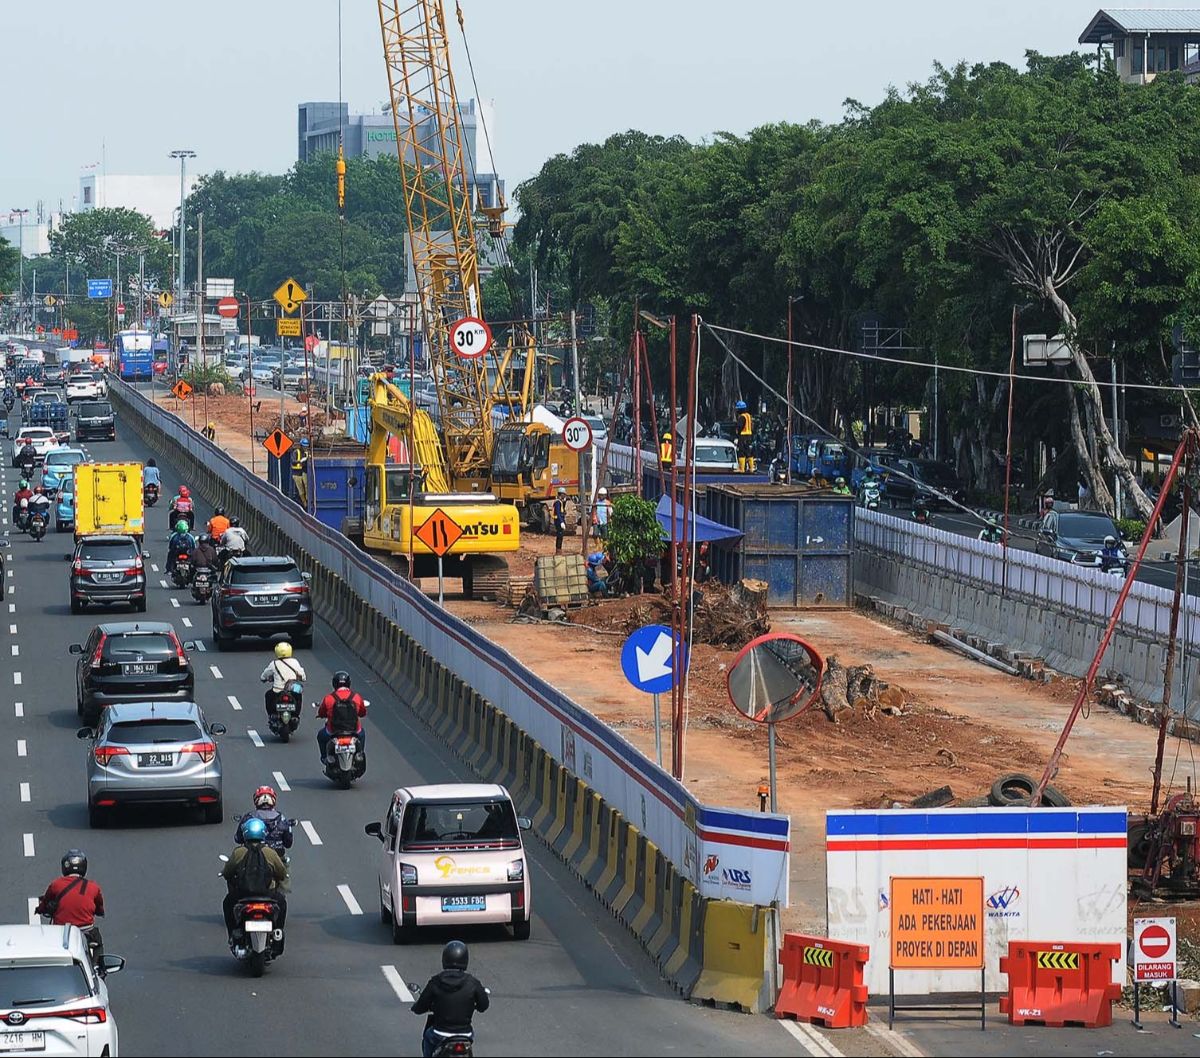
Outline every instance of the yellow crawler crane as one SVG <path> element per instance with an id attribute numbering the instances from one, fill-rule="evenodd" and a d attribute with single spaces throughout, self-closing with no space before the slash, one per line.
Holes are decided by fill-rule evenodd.
<path id="1" fill-rule="evenodd" d="M 386 556 L 388 563 L 407 576 L 411 555 L 414 577 L 437 576 L 436 545 L 455 533 L 453 525 L 421 530 L 439 512 L 462 531 L 444 559 L 444 576 L 461 578 L 466 597 L 496 598 L 507 589 L 509 574 L 504 553 L 519 549 L 519 522 L 516 508 L 487 493 L 449 491 L 442 444 L 430 415 L 414 408 L 402 392 L 380 373 L 371 377 L 370 405 L 372 426 L 365 467 L 365 496 L 360 543 L 367 550 Z M 411 447 L 413 463 L 388 463 L 388 441 L 394 435 Z"/>

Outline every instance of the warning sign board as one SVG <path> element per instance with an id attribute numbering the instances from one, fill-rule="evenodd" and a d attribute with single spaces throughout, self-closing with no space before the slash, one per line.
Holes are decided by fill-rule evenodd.
<path id="1" fill-rule="evenodd" d="M 193 387 L 185 380 L 179 380 L 172 388 L 171 392 L 177 399 L 184 400 L 188 398 L 193 391 Z"/>
<path id="2" fill-rule="evenodd" d="M 1160 981 L 1174 981 L 1177 977 L 1176 923 L 1175 917 L 1158 917 L 1154 918 L 1135 918 L 1134 923 L 1134 978 L 1135 982 Z"/>
<path id="3" fill-rule="evenodd" d="M 810 945 L 803 948 L 803 964 L 829 968 L 833 968 L 833 954 L 832 950 Z"/>
<path id="4" fill-rule="evenodd" d="M 293 440 L 280 429 L 276 429 L 266 436 L 262 442 L 263 447 L 273 456 L 281 460 L 293 446 Z"/>
<path id="5" fill-rule="evenodd" d="M 299 337 L 301 334 L 301 320 L 298 318 L 278 318 L 276 322 L 277 336 L 284 337 Z"/>
<path id="6" fill-rule="evenodd" d="M 1036 952 L 1036 964 L 1039 969 L 1049 969 L 1078 970 L 1080 956 L 1078 952 L 1070 952 L 1062 950 L 1045 950 Z"/>
<path id="7" fill-rule="evenodd" d="M 307 300 L 307 295 L 302 285 L 292 277 L 282 283 L 278 289 L 274 292 L 273 297 L 286 314 L 293 314 L 303 301 Z"/>
<path id="8" fill-rule="evenodd" d="M 984 929 L 982 877 L 892 877 L 890 890 L 891 946 L 890 965 L 892 969 L 981 969 L 984 961 L 983 940 Z"/>
<path id="9" fill-rule="evenodd" d="M 463 529 L 439 507 L 416 531 L 417 538 L 439 557 L 444 556 L 463 535 Z"/>

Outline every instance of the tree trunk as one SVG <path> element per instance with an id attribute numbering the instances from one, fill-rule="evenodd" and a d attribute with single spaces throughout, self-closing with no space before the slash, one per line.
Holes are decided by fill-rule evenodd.
<path id="1" fill-rule="evenodd" d="M 1065 326 L 1073 364 L 1083 383 L 1081 394 L 1090 407 L 1095 422 L 1099 442 L 1106 460 L 1113 468 L 1121 482 L 1125 494 L 1135 506 L 1140 517 L 1148 520 L 1152 514 L 1154 506 L 1146 495 L 1128 463 L 1120 451 L 1104 418 L 1102 399 L 1097 381 L 1074 337 L 1077 333 L 1077 321 L 1069 306 L 1056 290 L 1052 282 L 1046 279 L 1043 292 L 1054 306 Z M 1106 509 L 1114 511 L 1110 492 L 1094 460 L 1088 457 L 1089 483 L 1094 478 L 1096 483 L 1103 485 L 1103 494 L 1108 497 Z M 1076 440 L 1076 447 L 1086 449 L 1086 443 L 1079 428 L 1078 412 L 1073 410 L 1072 433 Z M 1093 484 L 1093 493 L 1099 502 L 1101 491 Z"/>
<path id="2" fill-rule="evenodd" d="M 1069 415 L 1072 438 L 1076 451 L 1080 474 L 1087 483 L 1096 506 L 1111 513 L 1114 509 L 1114 502 L 1100 468 L 1093 457 L 1092 449 L 1089 448 L 1082 425 L 1074 385 L 1067 386 Z"/>

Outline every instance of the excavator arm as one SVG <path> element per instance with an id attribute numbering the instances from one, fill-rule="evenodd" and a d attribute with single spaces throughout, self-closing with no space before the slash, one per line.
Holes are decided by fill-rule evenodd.
<path id="1" fill-rule="evenodd" d="M 450 491 L 443 450 L 435 425 L 426 411 L 414 409 L 408 397 L 383 374 L 371 375 L 372 390 L 369 403 L 371 411 L 372 429 L 367 451 L 367 464 L 386 464 L 388 460 L 387 444 L 389 436 L 397 436 L 412 444 L 411 460 L 425 471 L 425 491 L 443 493 Z"/>

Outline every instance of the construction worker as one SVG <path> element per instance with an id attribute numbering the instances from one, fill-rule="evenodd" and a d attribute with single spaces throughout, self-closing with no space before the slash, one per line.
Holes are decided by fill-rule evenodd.
<path id="1" fill-rule="evenodd" d="M 847 485 L 844 477 L 838 476 L 835 480 L 834 489 L 834 493 L 840 495 L 851 495 L 851 491 Z"/>
<path id="2" fill-rule="evenodd" d="M 673 439 L 670 431 L 664 431 L 660 442 L 659 451 L 660 466 L 665 470 L 670 470 L 674 463 L 673 446 Z"/>
<path id="3" fill-rule="evenodd" d="M 301 506 L 307 510 L 308 469 L 309 455 L 309 443 L 307 438 L 302 438 L 296 447 L 292 468 L 292 477 L 297 500 Z"/>
<path id="4" fill-rule="evenodd" d="M 552 509 L 552 521 L 555 534 L 555 554 L 561 554 L 563 542 L 566 527 L 567 503 L 567 490 L 559 486 Z"/>
<path id="5" fill-rule="evenodd" d="M 753 420 L 744 401 L 739 400 L 736 404 L 736 425 L 738 460 L 740 473 L 753 472 L 755 468 L 751 449 L 753 437 Z"/>
<path id="6" fill-rule="evenodd" d="M 203 431 L 204 436 L 209 440 L 215 442 L 216 430 L 215 422 L 209 421 Z"/>

